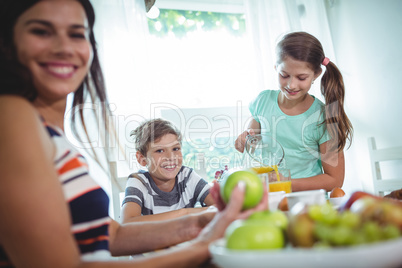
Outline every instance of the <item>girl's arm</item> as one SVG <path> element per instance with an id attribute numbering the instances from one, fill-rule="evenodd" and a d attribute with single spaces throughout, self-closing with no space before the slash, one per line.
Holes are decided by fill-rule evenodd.
<path id="1" fill-rule="evenodd" d="M 326 142 L 320 145 L 321 157 L 324 174 L 317 175 L 309 178 L 292 179 L 292 192 L 317 189 L 323 189 L 327 191 L 331 191 L 334 187 L 342 187 L 344 179 L 345 171 L 345 166 L 344 155 L 343 151 L 339 152 L 327 149 L 329 142 Z"/>
<path id="2" fill-rule="evenodd" d="M 170 211 L 162 213 L 150 215 L 146 215 L 142 216 L 141 213 L 141 207 L 137 203 L 133 202 L 127 202 L 123 205 L 121 213 L 122 217 L 121 223 L 137 222 L 156 221 L 167 220 L 177 218 L 182 216 L 191 214 L 201 212 L 207 209 L 207 207 L 191 208 L 184 208 Z"/>
<path id="3" fill-rule="evenodd" d="M 246 141 L 247 136 L 250 135 L 260 134 L 261 130 L 261 128 L 260 123 L 259 123 L 254 119 L 253 118 L 249 124 L 248 129 L 241 133 L 238 137 L 235 142 L 235 147 L 239 152 L 243 153 Z"/>

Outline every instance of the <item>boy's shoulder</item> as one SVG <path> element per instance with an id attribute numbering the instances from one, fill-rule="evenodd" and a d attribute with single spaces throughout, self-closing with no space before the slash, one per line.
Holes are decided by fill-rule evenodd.
<path id="1" fill-rule="evenodd" d="M 148 180 L 146 174 L 145 176 L 145 172 L 140 171 L 138 172 L 131 173 L 128 177 L 128 180 L 132 179 L 130 180 L 133 181 L 137 181 L 137 180 L 143 184 L 145 186 L 149 184 L 150 183 L 147 183 Z"/>
<path id="2" fill-rule="evenodd" d="M 184 175 L 185 176 L 192 175 L 190 174 L 195 174 L 195 173 L 194 169 L 187 166 L 185 166 L 183 165 L 177 175 L 178 176 Z"/>
<path id="3" fill-rule="evenodd" d="M 181 169 L 177 175 L 177 177 L 179 181 L 184 180 L 195 181 L 204 180 L 193 168 L 185 166 L 184 167 L 183 165 Z"/>

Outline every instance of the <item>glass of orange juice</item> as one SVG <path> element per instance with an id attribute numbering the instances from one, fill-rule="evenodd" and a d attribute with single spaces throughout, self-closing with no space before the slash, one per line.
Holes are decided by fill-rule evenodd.
<path id="1" fill-rule="evenodd" d="M 267 173 L 267 176 L 265 176 L 267 186 L 268 184 L 269 186 L 269 192 L 285 191 L 286 193 L 290 193 L 292 192 L 291 183 L 291 176 L 290 171 L 289 169 L 279 168 L 281 169 L 271 171 Z"/>

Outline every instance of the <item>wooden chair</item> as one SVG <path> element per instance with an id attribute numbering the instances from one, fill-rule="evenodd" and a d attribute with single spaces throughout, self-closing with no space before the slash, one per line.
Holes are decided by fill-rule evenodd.
<path id="1" fill-rule="evenodd" d="M 112 197 L 111 199 L 113 210 L 113 214 L 114 218 L 116 221 L 120 221 L 120 214 L 121 208 L 122 198 L 124 198 L 124 194 L 127 180 L 127 177 L 118 177 L 117 168 L 117 164 L 114 160 L 109 163 L 110 167 L 110 170 L 112 175 L 111 182 L 111 193 Z"/>
<path id="2" fill-rule="evenodd" d="M 386 148 L 381 149 L 377 149 L 375 139 L 374 137 L 370 137 L 368 140 L 370 158 L 372 170 L 373 182 L 374 190 L 374 194 L 378 195 L 383 196 L 385 192 L 390 192 L 402 188 L 402 172 L 398 173 L 398 178 L 383 178 L 381 173 L 380 162 L 384 161 L 397 160 L 402 160 L 402 146 Z"/>

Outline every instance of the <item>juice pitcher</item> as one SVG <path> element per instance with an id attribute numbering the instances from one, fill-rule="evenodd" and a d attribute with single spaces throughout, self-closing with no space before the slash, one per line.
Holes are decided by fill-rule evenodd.
<path id="1" fill-rule="evenodd" d="M 257 168 L 265 169 L 269 169 L 273 170 L 274 166 L 278 167 L 282 162 L 284 158 L 284 150 L 281 144 L 275 139 L 271 135 L 265 134 L 258 134 L 256 135 L 248 135 L 246 139 L 245 149 L 245 153 L 249 156 L 246 166 L 254 168 L 257 173 L 265 173 L 270 170 L 258 172 Z"/>

